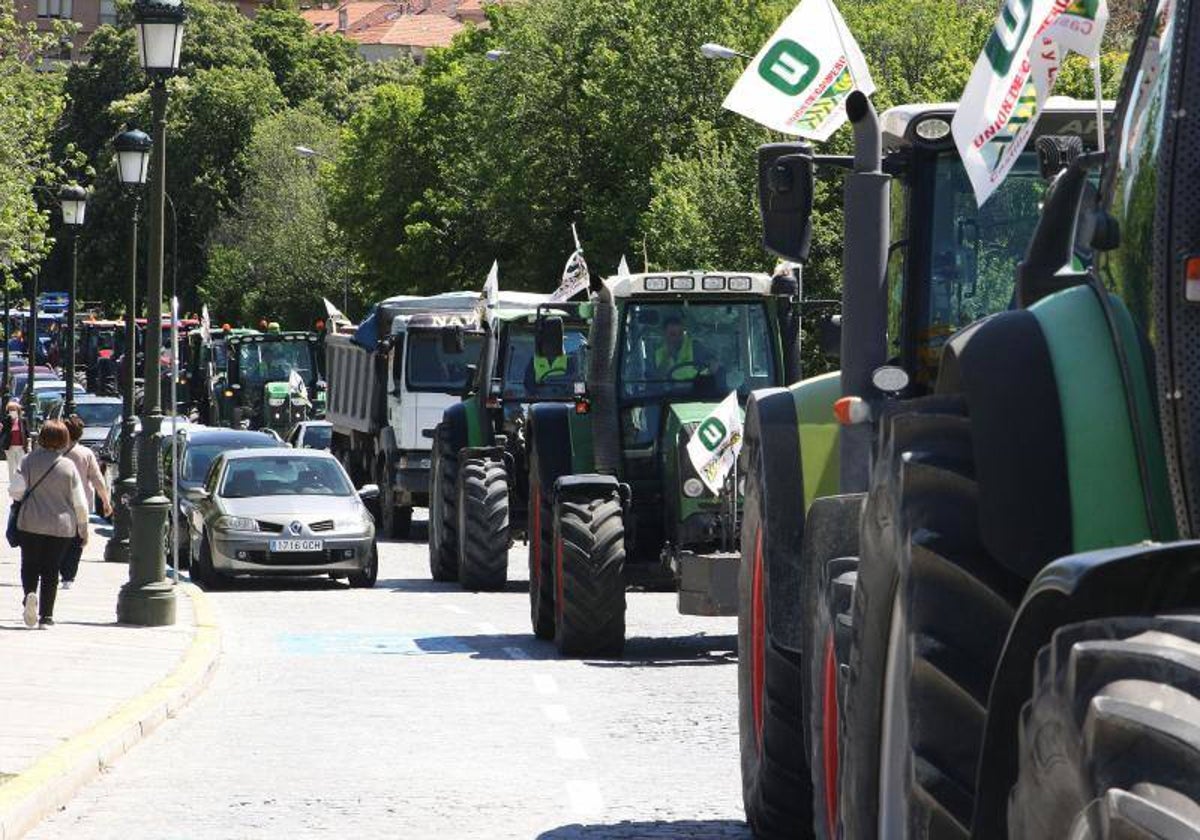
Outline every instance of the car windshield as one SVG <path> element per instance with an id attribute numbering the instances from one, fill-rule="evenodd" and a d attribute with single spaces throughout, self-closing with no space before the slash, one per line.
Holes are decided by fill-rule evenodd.
<path id="1" fill-rule="evenodd" d="M 122 408 L 121 403 L 76 403 L 75 411 L 87 427 L 102 426 L 107 427 L 116 419 L 120 417 Z"/>
<path id="2" fill-rule="evenodd" d="M 326 449 L 330 447 L 332 439 L 332 427 L 328 426 L 312 426 L 307 428 L 304 432 L 300 443 L 303 448 Z"/>
<path id="3" fill-rule="evenodd" d="M 534 358 L 535 334 L 530 330 L 510 330 L 507 341 L 506 358 L 503 365 L 504 377 L 503 394 L 506 399 L 522 400 L 527 399 L 568 398 L 574 394 L 574 383 L 584 381 L 586 373 L 586 331 L 581 327 L 564 329 L 565 358 L 536 367 Z"/>
<path id="4" fill-rule="evenodd" d="M 238 343 L 237 355 L 238 371 L 242 385 L 260 385 L 270 382 L 287 382 L 295 371 L 308 386 L 314 384 L 316 378 L 314 349 L 307 340 L 257 340 Z"/>
<path id="5" fill-rule="evenodd" d="M 464 335 L 464 349 L 462 353 L 447 353 L 442 345 L 442 334 L 437 331 L 415 331 L 410 333 L 407 348 L 407 383 L 409 391 L 444 392 L 456 391 L 464 387 L 467 381 L 468 365 L 477 365 L 482 345 L 482 336 L 476 333 Z"/>
<path id="6" fill-rule="evenodd" d="M 231 461 L 226 469 L 218 495 L 227 499 L 273 496 L 312 495 L 346 497 L 354 492 L 339 464 L 329 457 L 268 456 L 239 458 Z"/>
<path id="7" fill-rule="evenodd" d="M 744 398 L 751 390 L 781 384 L 772 333 L 765 305 L 762 301 L 744 302 L 701 301 L 702 302 L 632 302 L 626 305 L 621 339 L 620 392 L 623 399 L 640 401 L 668 397 L 703 399 L 722 398 L 734 389 Z"/>
<path id="8" fill-rule="evenodd" d="M 210 442 L 189 442 L 184 455 L 181 472 L 181 481 L 202 482 L 212 462 L 219 454 L 236 449 L 277 447 L 279 443 L 269 436 L 256 434 L 239 437 L 235 439 Z"/>

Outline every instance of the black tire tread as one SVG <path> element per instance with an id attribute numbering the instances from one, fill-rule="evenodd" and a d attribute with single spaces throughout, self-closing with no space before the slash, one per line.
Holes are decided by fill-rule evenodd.
<path id="1" fill-rule="evenodd" d="M 544 640 L 553 640 L 555 624 L 554 607 L 554 584 L 552 555 L 553 549 L 553 512 L 552 498 L 541 485 L 536 463 L 532 463 L 530 471 L 530 486 L 527 534 L 530 587 L 529 592 L 532 629 L 536 638 Z"/>
<path id="2" fill-rule="evenodd" d="M 432 510 L 429 525 L 430 568 L 432 580 L 440 582 L 452 582 L 458 580 L 458 562 L 456 524 L 455 520 L 458 464 L 457 455 L 449 438 L 449 431 L 440 423 L 436 428 L 435 437 L 436 450 L 433 467 L 440 474 L 434 477 L 439 496 L 436 510 Z"/>
<path id="3" fill-rule="evenodd" d="M 461 506 L 458 522 L 467 526 L 458 533 L 459 580 L 464 589 L 475 591 L 500 591 L 507 583 L 508 549 L 510 541 L 509 522 L 509 489 L 507 472 L 502 458 L 467 458 L 460 466 L 457 504 Z"/>
<path id="4" fill-rule="evenodd" d="M 625 557 L 625 536 L 621 500 L 614 495 L 589 500 L 559 499 L 555 505 L 555 550 L 561 554 L 561 563 L 556 559 L 555 568 L 563 576 L 556 584 L 562 598 L 556 612 L 555 642 L 561 654 L 569 656 L 619 656 L 624 648 L 626 603 L 623 572 Z"/>

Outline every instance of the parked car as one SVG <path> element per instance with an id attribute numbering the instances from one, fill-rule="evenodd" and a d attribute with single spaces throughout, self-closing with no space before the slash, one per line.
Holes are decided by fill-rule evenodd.
<path id="1" fill-rule="evenodd" d="M 278 448 L 280 444 L 276 435 L 258 431 L 189 425 L 180 427 L 178 446 L 180 496 L 172 510 L 174 515 L 170 523 L 171 534 L 178 534 L 179 560 L 181 567 L 187 567 L 190 559 L 190 546 L 185 525 L 191 513 L 192 503 L 187 492 L 202 487 L 210 466 L 218 455 L 232 450 Z M 163 450 L 168 499 L 174 495 L 171 485 L 171 439 L 164 436 Z"/>
<path id="2" fill-rule="evenodd" d="M 99 450 L 104 443 L 114 422 L 119 426 L 121 417 L 122 401 L 119 397 L 106 397 L 89 394 L 76 394 L 75 399 L 75 412 L 85 424 L 81 443 L 95 450 Z M 65 407 L 60 402 L 46 416 L 50 419 L 64 419 Z"/>
<path id="3" fill-rule="evenodd" d="M 55 383 L 65 391 L 66 384 L 58 373 L 48 366 L 44 365 L 36 365 L 34 372 L 35 390 L 40 389 L 43 382 Z M 11 391 L 14 397 L 19 399 L 23 394 L 30 378 L 27 369 L 17 372 L 10 358 L 10 369 L 13 369 L 13 387 Z"/>
<path id="4" fill-rule="evenodd" d="M 332 424 L 327 421 L 307 421 L 298 423 L 287 437 L 287 443 L 294 448 L 305 448 L 329 450 L 332 438 Z"/>
<path id="5" fill-rule="evenodd" d="M 352 588 L 374 587 L 379 572 L 374 522 L 363 502 L 378 495 L 378 486 L 368 485 L 356 492 L 344 468 L 330 453 L 317 450 L 276 448 L 222 453 L 213 461 L 203 486 L 188 491 L 193 506 L 189 520 L 193 579 L 209 589 L 236 575 L 328 575 L 334 579 L 348 578 Z"/>

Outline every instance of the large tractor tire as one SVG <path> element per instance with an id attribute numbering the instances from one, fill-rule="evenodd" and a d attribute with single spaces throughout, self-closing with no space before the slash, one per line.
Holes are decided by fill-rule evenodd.
<path id="1" fill-rule="evenodd" d="M 555 643 L 560 653 L 566 656 L 619 656 L 624 648 L 626 602 L 623 572 L 625 560 L 625 533 L 621 500 L 616 492 L 587 500 L 577 491 L 558 499 L 554 507 L 555 589 Z"/>
<path id="2" fill-rule="evenodd" d="M 456 529 L 458 538 L 459 580 L 463 588 L 474 591 L 498 591 L 505 587 L 507 580 L 508 550 L 510 542 L 509 523 L 509 497 L 508 476 L 503 459 L 491 457 L 471 457 L 461 462 L 458 476 Z"/>
<path id="3" fill-rule="evenodd" d="M 1033 696 L 1023 709 L 1020 727 L 1019 776 L 1009 799 L 1008 837 L 1026 840 L 1050 840 L 1054 838 L 1200 838 L 1200 617 L 1124 617 L 1089 621 L 1061 628 L 1038 656 Z"/>
<path id="4" fill-rule="evenodd" d="M 739 738 L 743 802 L 746 817 L 756 837 L 785 839 L 807 837 L 812 821 L 810 776 L 804 737 L 803 664 L 799 650 L 781 644 L 781 628 L 774 625 L 772 598 L 787 598 L 787 592 L 773 592 L 772 563 L 798 573 L 804 564 L 798 538 L 803 534 L 804 501 L 792 396 L 782 391 L 781 399 L 764 405 L 757 402 L 748 408 L 746 441 L 741 463 L 747 478 L 742 527 L 742 559 L 739 567 L 738 656 Z M 770 418 L 791 431 L 768 436 L 764 419 L 781 409 L 783 415 Z M 783 480 L 776 480 L 769 460 L 779 460 L 791 473 Z M 788 492 L 789 500 L 774 498 Z M 792 610 L 787 618 L 799 621 Z"/>
<path id="5" fill-rule="evenodd" d="M 448 431 L 443 425 L 439 424 L 436 429 L 432 458 L 428 536 L 430 556 L 430 567 L 432 579 L 440 582 L 451 582 L 458 580 L 458 547 L 456 515 L 457 476 L 458 472 L 457 453 L 453 448 Z"/>
<path id="6" fill-rule="evenodd" d="M 974 801 L 976 773 L 991 679 L 1025 583 L 989 557 L 980 544 L 970 425 L 958 398 L 936 396 L 903 402 L 895 413 L 882 417 L 874 473 L 862 520 L 861 553 L 852 602 L 851 646 L 839 720 L 839 812 L 842 836 L 849 838 L 896 837 L 967 838 Z"/>
<path id="7" fill-rule="evenodd" d="M 553 520 L 552 487 L 549 492 L 542 486 L 535 453 L 532 457 L 530 470 L 527 538 L 529 570 L 529 590 L 531 621 L 534 634 L 538 639 L 553 640 L 555 631 L 553 552 Z"/>

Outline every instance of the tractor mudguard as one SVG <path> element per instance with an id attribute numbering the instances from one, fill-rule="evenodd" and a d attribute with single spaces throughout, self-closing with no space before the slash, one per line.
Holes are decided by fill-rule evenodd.
<path id="1" fill-rule="evenodd" d="M 535 452 L 540 488 L 553 488 L 559 477 L 573 473 L 571 435 L 571 406 L 559 403 L 540 403 L 530 407 L 528 431 L 529 452 Z"/>
<path id="2" fill-rule="evenodd" d="M 448 431 L 448 441 L 450 442 L 452 451 L 457 452 L 461 449 L 472 444 L 469 433 L 469 425 L 468 408 L 466 403 L 461 402 L 452 405 L 444 410 L 442 418 L 442 423 Z M 482 443 L 481 440 L 473 443 Z"/>
<path id="3" fill-rule="evenodd" d="M 795 414 L 798 422 L 799 442 L 804 464 L 803 477 L 803 496 L 806 509 L 819 497 L 836 495 L 839 491 L 840 454 L 839 443 L 840 426 L 834 414 L 834 403 L 842 396 L 840 372 L 834 372 L 804 380 L 789 389 L 795 404 Z"/>
<path id="4" fill-rule="evenodd" d="M 1022 706 L 1030 696 L 1037 654 L 1059 627 L 1092 619 L 1118 616 L 1151 615 L 1200 607 L 1200 541 L 1180 541 L 1160 544 L 1140 544 L 1071 555 L 1052 562 L 1039 573 L 1027 591 L 1010 630 L 992 684 L 980 761 L 972 838 L 1006 837 L 1006 806 L 1018 769 L 1018 724 Z"/>

